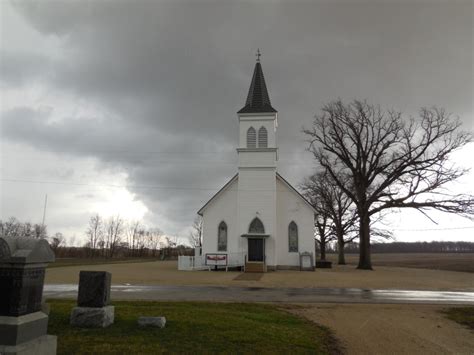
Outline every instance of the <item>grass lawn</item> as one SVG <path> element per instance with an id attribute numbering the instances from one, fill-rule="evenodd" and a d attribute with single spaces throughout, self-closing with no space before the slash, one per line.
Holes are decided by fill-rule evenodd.
<path id="1" fill-rule="evenodd" d="M 446 310 L 444 310 L 444 312 L 448 318 L 458 323 L 466 326 L 469 328 L 474 330 L 474 307 L 457 307 L 455 308 L 450 308 Z"/>
<path id="2" fill-rule="evenodd" d="M 150 262 L 160 260 L 157 258 L 59 258 L 53 263 L 48 264 L 48 268 L 53 268 L 69 266 L 94 265 L 112 264 L 131 263 Z"/>
<path id="3" fill-rule="evenodd" d="M 87 353 L 126 353 L 135 354 L 169 352 L 176 353 L 314 353 L 328 354 L 339 353 L 337 343 L 329 330 L 270 305 L 225 303 L 175 302 L 115 301 L 115 323 L 107 329 L 83 329 L 71 327 L 69 323 L 69 315 L 76 302 L 67 300 L 48 300 L 51 307 L 48 334 L 58 335 L 58 354 Z M 136 325 L 138 316 L 166 316 L 167 322 L 165 329 L 141 328 Z"/>

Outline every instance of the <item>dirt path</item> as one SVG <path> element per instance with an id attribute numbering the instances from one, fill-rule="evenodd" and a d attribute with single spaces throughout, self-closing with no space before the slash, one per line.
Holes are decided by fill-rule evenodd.
<path id="1" fill-rule="evenodd" d="M 418 305 L 367 305 L 353 304 L 335 305 L 319 304 L 317 305 L 301 305 L 301 308 L 290 309 L 291 312 L 307 318 L 317 323 L 328 327 L 334 331 L 337 338 L 340 339 L 348 354 L 474 354 L 474 332 L 450 320 L 446 319 L 440 311 L 442 307 L 438 306 Z"/>
<path id="2" fill-rule="evenodd" d="M 79 270 L 100 270 L 112 272 L 112 284 L 155 285 L 203 285 L 226 286 L 259 287 L 324 287 L 347 288 L 392 289 L 466 291 L 474 291 L 474 273 L 470 273 L 436 270 L 389 267 L 377 267 L 376 271 L 357 270 L 352 266 L 337 266 L 332 269 L 320 269 L 314 272 L 282 271 L 265 273 L 260 280 L 234 280 L 241 273 L 237 272 L 177 271 L 177 261 L 166 261 L 164 262 L 156 262 L 78 266 L 63 267 L 47 269 L 46 284 L 78 284 Z"/>

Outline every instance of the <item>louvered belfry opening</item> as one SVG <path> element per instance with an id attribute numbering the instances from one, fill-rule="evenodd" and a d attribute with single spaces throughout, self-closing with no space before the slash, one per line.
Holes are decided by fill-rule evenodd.
<path id="1" fill-rule="evenodd" d="M 254 128 L 252 127 L 250 127 L 247 132 L 247 148 L 256 148 L 256 132 Z"/>
<path id="2" fill-rule="evenodd" d="M 262 126 L 259 130 L 258 133 L 258 147 L 261 148 L 267 148 L 268 144 L 268 136 L 266 128 Z"/>

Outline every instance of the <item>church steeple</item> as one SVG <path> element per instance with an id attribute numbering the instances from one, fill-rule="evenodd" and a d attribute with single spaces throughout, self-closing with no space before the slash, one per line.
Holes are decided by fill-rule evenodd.
<path id="1" fill-rule="evenodd" d="M 271 105 L 260 61 L 260 53 L 258 50 L 257 56 L 257 60 L 254 71 L 246 102 L 244 107 L 236 113 L 244 113 L 273 113 L 277 112 Z"/>

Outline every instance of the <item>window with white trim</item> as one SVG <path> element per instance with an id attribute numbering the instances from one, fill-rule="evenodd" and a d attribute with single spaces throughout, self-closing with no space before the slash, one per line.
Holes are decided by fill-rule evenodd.
<path id="1" fill-rule="evenodd" d="M 227 251 L 227 226 L 225 222 L 223 221 L 219 224 L 218 229 L 218 251 Z"/>
<path id="2" fill-rule="evenodd" d="M 298 252 L 298 228 L 295 222 L 293 220 L 289 225 L 288 229 L 289 247 L 289 252 Z"/>

